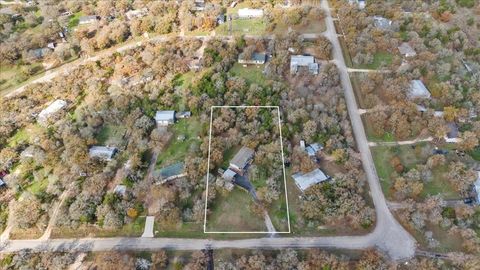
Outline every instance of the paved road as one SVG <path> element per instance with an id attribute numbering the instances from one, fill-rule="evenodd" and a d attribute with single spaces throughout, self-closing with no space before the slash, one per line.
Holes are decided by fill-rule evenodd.
<path id="1" fill-rule="evenodd" d="M 187 239 L 173 238 L 94 238 L 72 239 L 36 240 L 15 240 L 4 242 L 0 249 L 0 253 L 15 252 L 24 249 L 31 249 L 35 251 L 93 251 L 116 250 L 155 250 L 162 249 L 195 250 L 204 249 L 208 244 L 212 249 L 233 248 L 253 249 L 258 248 L 319 248 L 362 249 L 376 247 L 395 260 L 399 260 L 409 258 L 415 255 L 415 240 L 395 219 L 389 210 L 380 185 L 358 110 L 353 90 L 330 12 L 327 1 L 322 1 L 322 6 L 326 12 L 327 31 L 325 35 L 333 44 L 333 54 L 338 66 L 347 104 L 358 149 L 361 155 L 365 172 L 370 186 L 370 191 L 375 206 L 377 218 L 376 227 L 373 232 L 362 236 L 309 237 L 256 238 L 252 239 L 232 240 Z"/>
<path id="2" fill-rule="evenodd" d="M 362 162 L 368 181 L 372 198 L 375 206 L 377 219 L 376 227 L 372 234 L 365 236 L 373 238 L 376 246 L 387 253 L 393 258 L 403 258 L 412 257 L 415 252 L 415 240 L 398 222 L 393 216 L 389 210 L 383 193 L 380 184 L 368 143 L 363 125 L 355 98 L 354 91 L 348 73 L 348 69 L 346 65 L 327 1 L 323 0 L 322 6 L 326 14 L 326 19 L 327 31 L 325 35 L 331 42 L 333 46 L 333 56 L 340 73 L 340 77 L 345 93 L 345 98 L 355 137 L 358 149 L 361 155 Z"/>

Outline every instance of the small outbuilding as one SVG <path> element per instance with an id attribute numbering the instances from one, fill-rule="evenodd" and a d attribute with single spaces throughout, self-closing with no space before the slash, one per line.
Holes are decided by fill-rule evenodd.
<path id="1" fill-rule="evenodd" d="M 374 26 L 377 28 L 384 30 L 386 30 L 390 29 L 391 25 L 392 25 L 392 21 L 383 17 L 379 16 L 374 16 L 373 18 L 374 22 Z"/>
<path id="2" fill-rule="evenodd" d="M 48 107 L 43 110 L 38 114 L 37 121 L 40 125 L 45 126 L 49 125 L 49 120 L 56 114 L 61 111 L 61 110 L 67 106 L 67 102 L 59 99 L 60 100 L 56 100 L 49 105 Z"/>
<path id="3" fill-rule="evenodd" d="M 94 158 L 103 160 L 108 161 L 112 159 L 117 152 L 118 151 L 117 148 L 113 147 L 101 146 L 92 146 L 89 150 L 89 154 L 90 158 Z"/>
<path id="4" fill-rule="evenodd" d="M 99 19 L 99 17 L 95 15 L 92 15 L 88 16 L 81 16 L 79 19 L 79 25 L 84 25 L 94 23 L 98 21 Z"/>
<path id="5" fill-rule="evenodd" d="M 172 111 L 157 111 L 155 116 L 155 120 L 157 124 L 157 126 L 167 126 L 175 123 L 175 111 L 171 110 Z"/>
<path id="6" fill-rule="evenodd" d="M 295 183 L 299 189 L 303 192 L 304 191 L 313 185 L 326 181 L 330 179 L 331 178 L 324 173 L 324 172 L 317 168 L 317 169 L 307 173 L 303 173 L 299 172 L 292 175 L 293 180 L 294 179 Z"/>
<path id="7" fill-rule="evenodd" d="M 237 173 L 234 171 L 230 169 L 226 169 L 222 175 L 222 178 L 227 181 L 233 181 Z"/>
<path id="8" fill-rule="evenodd" d="M 407 96 L 411 99 L 430 99 L 431 97 L 431 95 L 429 91 L 426 87 L 421 80 L 412 80 L 410 84 L 410 90 Z"/>
<path id="9" fill-rule="evenodd" d="M 257 53 L 255 52 L 251 54 L 251 55 L 247 57 L 245 53 L 240 53 L 238 59 L 238 63 L 243 64 L 265 64 L 266 60 L 267 57 L 265 53 Z"/>
<path id="10" fill-rule="evenodd" d="M 408 43 L 404 42 L 398 48 L 399 52 L 405 57 L 412 57 L 416 56 L 416 52 Z"/>
<path id="11" fill-rule="evenodd" d="M 184 171 L 184 164 L 183 162 L 179 162 L 163 168 L 159 170 L 153 172 L 153 177 L 157 182 L 158 184 L 162 184 L 166 182 L 187 176 L 187 175 Z"/>

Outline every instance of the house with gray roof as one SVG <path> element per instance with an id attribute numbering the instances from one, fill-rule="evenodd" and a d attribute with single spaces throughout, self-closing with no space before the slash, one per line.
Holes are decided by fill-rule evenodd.
<path id="1" fill-rule="evenodd" d="M 290 66 L 290 70 L 291 74 L 296 74 L 301 66 L 302 67 L 308 68 L 308 71 L 312 74 L 317 75 L 319 71 L 319 64 L 315 62 L 315 58 L 313 56 L 297 55 L 292 55 L 291 58 Z"/>
<path id="2" fill-rule="evenodd" d="M 305 150 L 309 157 L 314 158 L 316 158 L 317 153 L 321 151 L 323 148 L 323 146 L 317 143 L 313 143 L 315 144 L 311 144 L 306 147 L 305 146 Z"/>
<path id="3" fill-rule="evenodd" d="M 243 175 L 245 169 L 250 163 L 253 159 L 254 155 L 254 150 L 250 148 L 243 146 L 236 154 L 232 159 L 230 162 L 229 170 L 230 169 L 240 175 Z"/>
<path id="4" fill-rule="evenodd" d="M 295 183 L 299 189 L 303 192 L 304 191 L 313 185 L 326 181 L 330 179 L 331 178 L 324 173 L 324 172 L 317 168 L 317 169 L 307 173 L 303 173 L 299 172 L 292 175 L 293 180 L 294 179 Z"/>
<path id="5" fill-rule="evenodd" d="M 63 100 L 58 99 L 53 102 L 46 108 L 39 113 L 37 118 L 37 122 L 42 126 L 46 126 L 49 124 L 49 120 L 56 114 L 61 111 L 61 110 L 67 106 L 67 102 Z"/>
<path id="6" fill-rule="evenodd" d="M 265 64 L 266 60 L 267 57 L 265 53 L 258 53 L 254 52 L 247 58 L 245 54 L 246 53 L 240 53 L 238 59 L 238 63 L 243 64 Z"/>
<path id="7" fill-rule="evenodd" d="M 79 19 L 79 25 L 83 25 L 90 24 L 98 21 L 96 20 L 99 20 L 99 17 L 95 15 L 92 15 L 88 16 L 81 16 Z"/>
<path id="8" fill-rule="evenodd" d="M 412 80 L 410 85 L 410 89 L 407 95 L 409 99 L 430 99 L 431 97 L 431 95 L 429 91 L 426 87 L 421 80 Z"/>
<path id="9" fill-rule="evenodd" d="M 157 126 L 167 126 L 175 123 L 175 111 L 171 110 L 167 111 L 157 111 L 155 116 L 155 120 L 157 124 Z"/>
<path id="10" fill-rule="evenodd" d="M 90 158 L 100 159 L 101 160 L 110 161 L 118 151 L 117 148 L 113 147 L 103 146 L 92 146 L 89 150 L 89 154 Z"/>
<path id="11" fill-rule="evenodd" d="M 403 42 L 398 48 L 399 52 L 405 57 L 412 57 L 416 56 L 416 52 L 407 42 Z"/>
<path id="12" fill-rule="evenodd" d="M 157 184 L 162 184 L 172 180 L 188 176 L 185 172 L 184 167 L 185 167 L 183 162 L 179 162 L 163 168 L 159 170 L 154 171 L 152 174 L 154 180 L 157 181 Z"/>

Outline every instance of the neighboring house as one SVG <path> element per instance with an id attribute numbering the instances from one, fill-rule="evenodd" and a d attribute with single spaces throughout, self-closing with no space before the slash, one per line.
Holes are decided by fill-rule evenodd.
<path id="1" fill-rule="evenodd" d="M 318 74 L 319 70 L 319 64 L 315 62 L 315 58 L 312 56 L 296 55 L 292 55 L 291 57 L 290 70 L 291 74 L 296 74 L 298 71 L 299 67 L 307 67 L 310 73 L 316 75 Z"/>
<path id="2" fill-rule="evenodd" d="M 184 162 L 180 162 L 163 168 L 159 170 L 154 171 L 152 175 L 155 181 L 157 181 L 157 184 L 162 184 L 167 182 L 173 180 L 187 176 L 187 175 L 184 171 Z"/>
<path id="3" fill-rule="evenodd" d="M 89 150 L 89 154 L 90 158 L 94 158 L 103 160 L 108 161 L 112 159 L 118 150 L 114 147 L 100 146 L 92 146 Z"/>
<path id="4" fill-rule="evenodd" d="M 238 10 L 238 17 L 242 19 L 256 18 L 260 18 L 263 17 L 264 13 L 262 9 L 257 9 L 243 8 Z"/>
<path id="5" fill-rule="evenodd" d="M 244 53 L 239 54 L 238 61 L 238 63 L 243 64 L 264 64 L 266 61 L 266 54 L 264 53 L 256 53 L 254 52 L 248 59 L 246 58 Z"/>
<path id="6" fill-rule="evenodd" d="M 429 99 L 431 98 L 431 94 L 430 93 L 421 80 L 412 80 L 410 86 L 410 90 L 408 94 L 407 93 L 408 98 L 413 99 Z"/>
<path id="7" fill-rule="evenodd" d="M 222 175 L 222 178 L 226 180 L 227 181 L 233 181 L 237 173 L 234 171 L 230 169 L 226 169 Z"/>
<path id="8" fill-rule="evenodd" d="M 60 111 L 67 106 L 67 102 L 63 100 L 56 100 L 38 114 L 37 121 L 40 125 L 45 126 L 49 125 L 49 120 L 56 114 Z"/>
<path id="9" fill-rule="evenodd" d="M 299 189 L 303 192 L 304 191 L 313 185 L 326 181 L 330 179 L 330 177 L 326 175 L 325 174 L 324 172 L 317 168 L 317 169 L 307 173 L 303 173 L 299 172 L 292 175 L 293 180 L 294 179 L 295 183 Z"/>
<path id="10" fill-rule="evenodd" d="M 144 16 L 148 13 L 148 10 L 145 8 L 141 8 L 143 9 L 134 10 L 130 10 L 125 13 L 127 19 L 130 20 L 134 19 L 135 18 L 140 18 Z"/>
<path id="11" fill-rule="evenodd" d="M 189 111 L 185 111 L 181 112 L 177 112 L 175 115 L 176 120 L 177 119 L 181 119 L 190 118 L 191 116 L 191 112 Z"/>
<path id="12" fill-rule="evenodd" d="M 251 149 L 243 146 L 232 159 L 230 162 L 229 170 L 230 169 L 240 175 L 243 175 L 245 169 L 250 163 L 253 159 L 254 155 L 254 150 Z"/>
<path id="13" fill-rule="evenodd" d="M 398 48 L 399 52 L 405 57 L 412 57 L 416 56 L 416 52 L 415 51 L 408 43 L 404 42 Z"/>
<path id="14" fill-rule="evenodd" d="M 92 16 L 81 16 L 79 19 L 79 25 L 80 25 L 90 24 L 96 22 L 99 18 L 99 17 L 95 15 L 90 15 Z"/>
<path id="15" fill-rule="evenodd" d="M 155 120 L 157 124 L 157 126 L 167 126 L 175 123 L 175 111 L 157 111 L 155 116 Z"/>
<path id="16" fill-rule="evenodd" d="M 392 21 L 383 17 L 379 16 L 374 16 L 373 18 L 374 22 L 374 26 L 378 28 L 383 30 L 387 30 L 391 27 L 392 23 Z"/>

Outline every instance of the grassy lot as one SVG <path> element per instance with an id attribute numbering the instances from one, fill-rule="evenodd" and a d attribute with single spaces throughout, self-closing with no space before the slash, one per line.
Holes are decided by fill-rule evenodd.
<path id="1" fill-rule="evenodd" d="M 372 147 L 371 150 L 376 168 L 384 194 L 388 198 L 392 198 L 392 192 L 391 188 L 393 184 L 391 176 L 394 171 L 394 169 L 390 163 L 390 160 L 396 155 L 399 157 L 406 170 L 412 169 L 418 164 L 425 164 L 428 158 L 432 153 L 433 145 L 426 143 L 418 143 L 412 149 L 412 146 L 393 146 L 395 147 L 382 146 Z M 424 183 L 424 187 L 420 197 L 424 198 L 430 195 L 434 195 L 441 194 L 444 199 L 458 199 L 459 195 L 451 186 L 445 174 L 449 171 L 447 166 L 443 166 L 437 168 L 432 171 L 432 181 Z"/>
<path id="2" fill-rule="evenodd" d="M 18 129 L 16 133 L 11 137 L 7 140 L 8 146 L 12 147 L 16 147 L 17 145 L 27 143 L 31 143 L 31 135 L 35 133 L 40 132 L 41 129 L 43 129 L 42 127 L 36 124 L 32 124 L 22 129 Z"/>
<path id="3" fill-rule="evenodd" d="M 142 235 L 144 229 L 146 217 L 138 217 L 134 222 L 125 225 L 119 229 L 104 229 L 97 226 L 91 225 L 82 225 L 78 228 L 74 229 L 62 227 L 54 227 L 52 231 L 51 238 L 65 238 L 88 237 L 114 237 L 121 236 L 138 237 Z"/>
<path id="4" fill-rule="evenodd" d="M 257 84 L 261 86 L 266 86 L 268 82 L 265 77 L 263 73 L 263 70 L 264 66 L 262 65 L 249 65 L 245 67 L 241 64 L 237 63 L 235 63 L 233 67 L 229 71 L 232 75 L 244 78 L 249 84 L 253 84 L 253 83 Z"/>
<path id="5" fill-rule="evenodd" d="M 232 191 L 225 195 L 219 194 L 217 192 L 217 197 L 214 202 L 209 204 L 208 208 L 211 212 L 207 218 L 207 231 L 253 231 L 251 232 L 260 231 L 266 231 L 267 229 L 264 223 L 263 217 L 254 214 L 250 209 L 250 207 L 254 202 L 251 196 L 246 191 L 236 186 Z"/>
<path id="6" fill-rule="evenodd" d="M 480 161 L 480 146 L 477 147 L 472 151 L 469 152 L 469 154 L 474 160 L 479 161 Z"/>
<path id="7" fill-rule="evenodd" d="M 267 23 L 264 18 L 254 18 L 252 19 L 235 19 L 231 21 L 231 35 L 261 35 L 265 33 Z M 229 26 L 230 23 L 227 22 L 218 26 L 215 30 L 217 35 L 230 35 Z"/>
<path id="8" fill-rule="evenodd" d="M 114 125 L 106 124 L 108 125 L 104 125 L 100 131 L 96 136 L 97 143 L 100 145 L 113 145 L 117 146 L 121 144 L 122 142 L 123 137 L 126 131 L 126 127 L 121 125 Z"/>
<path id="9" fill-rule="evenodd" d="M 393 55 L 391 53 L 385 52 L 378 52 L 373 55 L 373 61 L 371 64 L 357 65 L 356 68 L 371 69 L 377 69 L 381 67 L 382 63 L 385 63 L 387 66 L 391 64 L 393 59 Z"/>
<path id="10" fill-rule="evenodd" d="M 194 117 L 187 119 L 182 119 L 177 122 L 172 126 L 172 130 L 173 134 L 172 140 L 168 146 L 160 153 L 157 159 L 157 165 L 161 166 L 168 165 L 173 163 L 182 161 L 185 159 L 186 155 L 191 147 L 195 146 L 200 144 L 200 140 L 197 138 L 200 133 L 202 129 L 202 125 L 196 117 Z M 182 135 L 186 136 L 184 141 L 178 140 L 178 135 Z"/>
<path id="11" fill-rule="evenodd" d="M 68 25 L 69 30 L 70 30 L 75 27 L 78 26 L 79 22 L 79 18 L 84 15 L 82 12 L 78 12 L 74 14 L 72 15 L 74 16 L 70 17 Z"/>
<path id="12" fill-rule="evenodd" d="M 26 81 L 31 77 L 41 74 L 45 71 L 41 63 L 34 63 L 36 64 L 28 65 L 8 66 L 2 65 L 0 68 L 0 92 L 2 92 L 18 85 Z M 24 74 L 24 70 L 28 70 L 27 69 L 31 70 L 31 75 Z"/>
<path id="13" fill-rule="evenodd" d="M 280 22 L 277 24 L 272 32 L 272 34 L 281 35 L 286 35 L 286 34 L 290 28 L 301 34 L 308 33 L 321 33 L 325 31 L 326 31 L 326 25 L 324 20 L 321 21 L 309 19 L 306 19 L 306 23 L 302 23 L 297 25 L 287 25 L 282 22 Z"/>

